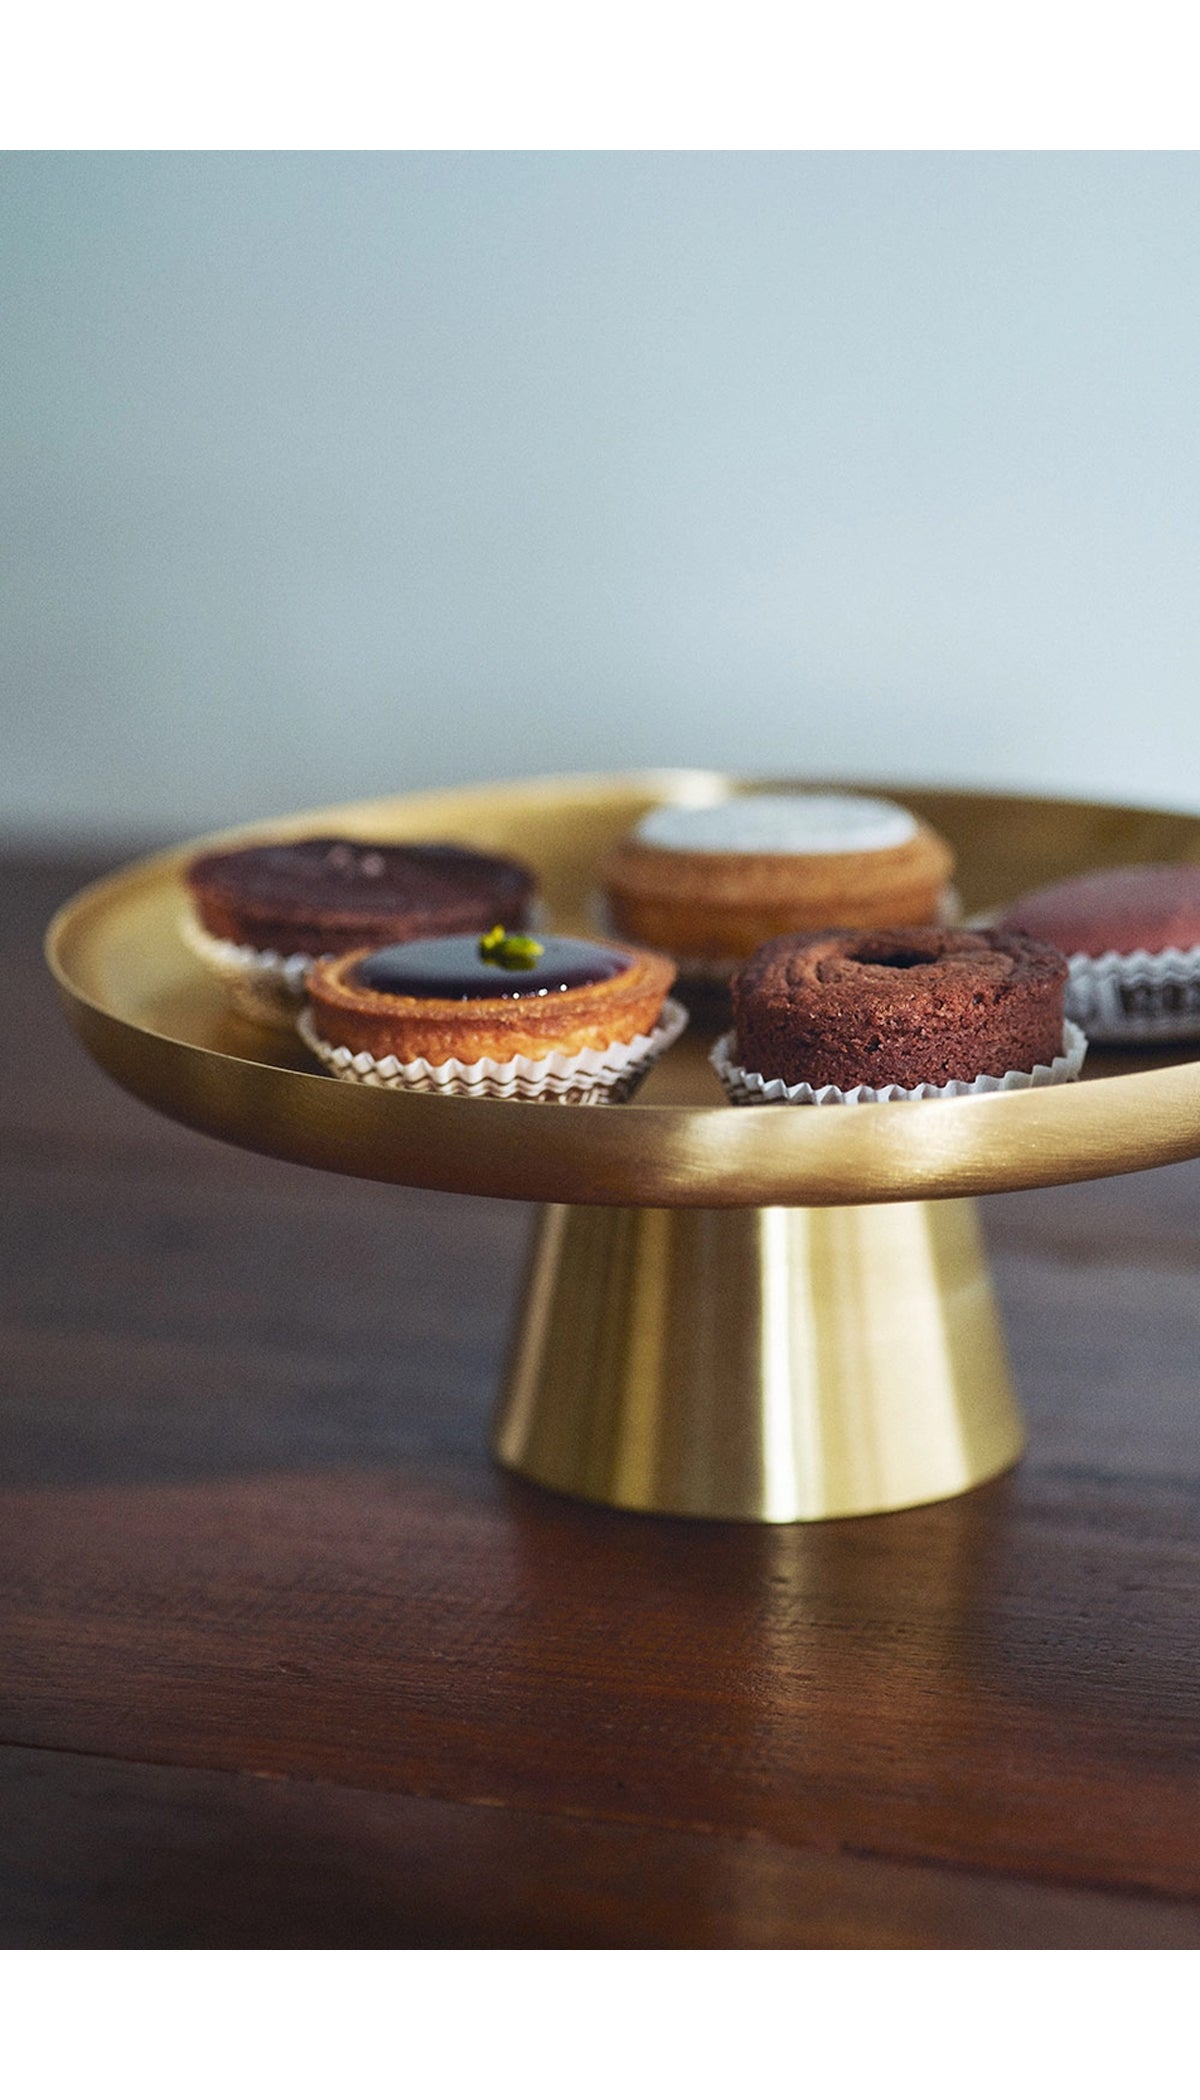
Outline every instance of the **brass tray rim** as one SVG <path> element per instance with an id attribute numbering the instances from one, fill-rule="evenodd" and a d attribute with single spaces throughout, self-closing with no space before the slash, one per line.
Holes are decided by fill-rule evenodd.
<path id="1" fill-rule="evenodd" d="M 45 953 L 72 1024 L 102 1067 L 151 1106 L 214 1137 L 274 1156 L 387 1182 L 544 1201 L 718 1208 L 906 1201 L 1053 1185 L 1200 1156 L 1200 1058 L 1035 1092 L 812 1111 L 638 1102 L 606 1108 L 458 1100 L 383 1092 L 187 1040 L 130 1018 L 74 981 L 65 952 L 87 918 L 170 876 L 195 854 L 227 843 L 325 826 L 369 824 L 373 812 L 489 796 L 551 804 L 565 793 L 622 799 L 796 784 L 687 767 L 612 773 L 560 774 L 364 798 L 231 826 L 139 857 L 86 885 L 59 908 L 46 931 Z M 860 792 L 945 796 L 1200 822 L 1194 812 L 938 784 L 838 782 Z M 547 1120 L 544 1147 L 511 1142 L 521 1128 L 505 1127 L 515 1108 Z M 393 1142 L 371 1146 L 371 1127 L 382 1102 Z M 287 1113 L 292 1096 L 314 1114 Z"/>

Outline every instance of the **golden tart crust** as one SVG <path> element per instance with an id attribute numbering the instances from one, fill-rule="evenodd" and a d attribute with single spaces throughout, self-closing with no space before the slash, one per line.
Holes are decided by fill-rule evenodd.
<path id="1" fill-rule="evenodd" d="M 628 967 L 600 982 L 537 996 L 472 999 L 423 999 L 375 991 L 351 981 L 353 971 L 373 950 L 362 949 L 318 962 L 308 974 L 307 987 L 316 1031 L 328 1043 L 381 1058 L 392 1055 L 405 1064 L 422 1058 L 435 1066 L 454 1058 L 468 1065 L 482 1058 L 502 1063 L 516 1056 L 538 1061 L 557 1051 L 572 1055 L 586 1049 L 601 1050 L 652 1032 L 677 971 L 666 956 L 599 941 L 595 945 L 627 958 Z"/>
<path id="2" fill-rule="evenodd" d="M 612 852 L 601 873 L 612 922 L 617 932 L 655 944 L 679 956 L 719 960 L 747 958 L 762 942 L 783 933 L 933 922 L 953 872 L 954 856 L 948 844 L 931 828 L 918 821 L 913 836 L 898 845 L 857 852 L 820 854 L 707 852 L 662 848 L 630 838 Z"/>

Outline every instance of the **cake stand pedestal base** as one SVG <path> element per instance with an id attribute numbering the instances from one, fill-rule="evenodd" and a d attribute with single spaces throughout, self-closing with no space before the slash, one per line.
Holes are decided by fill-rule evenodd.
<path id="1" fill-rule="evenodd" d="M 1015 1462 L 1024 1444 L 973 1202 L 949 1200 L 817 1209 L 667 1209 L 546 1206 L 535 1237 L 526 1294 L 493 1440 L 500 1462 L 551 1489 L 622 1508 L 694 1517 L 790 1522 L 883 1512 L 954 1496 Z"/>

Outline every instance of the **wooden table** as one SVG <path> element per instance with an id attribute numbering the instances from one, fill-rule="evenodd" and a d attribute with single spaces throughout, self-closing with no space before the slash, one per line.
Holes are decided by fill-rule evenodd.
<path id="1" fill-rule="evenodd" d="M 7 1946 L 1189 1946 L 1200 1933 L 1200 1167 L 992 1201 L 983 1207 L 1033 1444 L 1017 1473 L 956 1503 L 815 1528 L 711 1526 L 624 1516 L 555 1499 L 492 1468 L 485 1435 L 529 1220 L 521 1207 L 356 1184 L 240 1154 L 158 1120 L 93 1071 L 59 1016 L 38 943 L 51 908 L 95 868 L 11 857 L 4 867 L 4 1314 L 0 1481 L 0 1937 Z"/>

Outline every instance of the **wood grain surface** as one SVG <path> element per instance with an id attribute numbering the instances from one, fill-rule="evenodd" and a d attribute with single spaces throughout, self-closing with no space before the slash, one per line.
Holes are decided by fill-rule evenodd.
<path id="1" fill-rule="evenodd" d="M 5 863 L 3 1090 L 3 1357 L 0 1435 L 0 1937 L 7 1946 L 1198 1946 L 1200 1933 L 1200 1167 L 989 1201 L 983 1208 L 1032 1447 L 1014 1475 L 953 1503 L 883 1518 L 795 1528 L 704 1525 L 627 1516 L 558 1500 L 499 1473 L 486 1457 L 486 1430 L 530 1218 L 521 1207 L 358 1184 L 246 1156 L 175 1128 L 118 1094 L 71 1040 L 38 956 L 41 925 L 91 868 L 30 858 Z"/>

